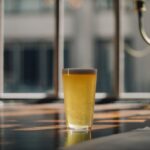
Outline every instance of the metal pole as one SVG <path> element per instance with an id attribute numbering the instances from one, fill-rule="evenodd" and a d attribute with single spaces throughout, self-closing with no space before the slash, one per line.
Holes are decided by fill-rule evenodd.
<path id="1" fill-rule="evenodd" d="M 115 20 L 115 60 L 114 77 L 114 82 L 113 86 L 114 92 L 114 96 L 117 98 L 119 98 L 121 94 L 124 90 L 124 53 L 123 44 L 124 40 L 123 42 L 122 27 L 121 23 L 122 9 L 122 0 L 114 0 L 114 4 Z"/>
<path id="2" fill-rule="evenodd" d="M 4 77 L 4 24 L 3 26 L 4 22 L 4 1 L 2 0 L 0 0 L 0 96 L 1 98 L 1 94 L 3 93 Z"/>
<path id="3" fill-rule="evenodd" d="M 64 29 L 64 25 L 63 27 L 64 23 L 64 0 L 56 0 L 56 37 L 55 42 L 56 40 L 55 59 L 54 67 L 55 69 L 55 78 L 54 80 L 56 88 L 56 93 L 59 98 L 60 95 L 58 94 L 61 94 L 62 90 L 62 80 L 61 73 L 62 69 L 64 66 L 64 31 L 63 33 Z"/>

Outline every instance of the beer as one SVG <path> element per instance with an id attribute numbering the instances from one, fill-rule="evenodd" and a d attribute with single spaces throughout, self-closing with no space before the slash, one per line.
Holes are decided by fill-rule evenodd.
<path id="1" fill-rule="evenodd" d="M 64 93 L 65 111 L 66 115 L 66 119 L 67 127 L 79 130 L 91 128 L 93 120 L 94 104 L 95 95 L 96 83 L 96 69 L 64 69 L 63 72 Z"/>
<path id="2" fill-rule="evenodd" d="M 68 130 L 67 132 L 67 136 L 65 144 L 66 148 L 68 146 L 70 146 L 81 143 L 82 142 L 89 140 L 91 140 L 91 132 L 87 131 L 88 132 L 75 132 Z"/>

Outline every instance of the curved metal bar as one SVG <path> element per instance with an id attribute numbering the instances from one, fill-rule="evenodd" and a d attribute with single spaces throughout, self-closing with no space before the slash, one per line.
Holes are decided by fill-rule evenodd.
<path id="1" fill-rule="evenodd" d="M 143 39 L 146 43 L 150 45 L 150 39 L 146 33 L 143 26 L 142 19 L 142 12 L 140 11 L 138 11 L 138 15 L 139 29 L 140 33 Z"/>
<path id="2" fill-rule="evenodd" d="M 149 45 L 150 45 L 150 39 L 146 33 L 144 29 L 143 24 L 142 18 L 143 16 L 143 12 L 146 11 L 145 0 L 136 0 L 135 3 L 138 14 L 138 18 L 139 30 L 142 37 L 145 42 Z"/>

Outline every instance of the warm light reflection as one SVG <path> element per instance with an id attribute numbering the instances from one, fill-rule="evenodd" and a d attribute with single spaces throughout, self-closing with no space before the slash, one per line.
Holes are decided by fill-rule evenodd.
<path id="1" fill-rule="evenodd" d="M 39 120 L 36 122 L 43 123 L 65 123 L 67 121 L 63 120 Z"/>
<path id="2" fill-rule="evenodd" d="M 68 132 L 67 128 L 66 130 L 66 125 L 50 125 L 48 126 L 44 126 L 30 127 L 15 129 L 13 130 L 18 131 L 40 131 L 49 130 L 58 129 L 62 131 L 62 132 L 66 132 L 67 131 Z M 93 125 L 92 130 L 92 131 L 95 130 L 100 130 L 114 128 L 119 127 L 119 125 Z"/>
<path id="3" fill-rule="evenodd" d="M 142 115 L 144 116 L 138 115 L 140 116 L 133 116 L 128 119 L 132 119 L 137 120 L 143 119 L 146 120 L 150 119 L 150 115 Z"/>
<path id="4" fill-rule="evenodd" d="M 120 113 L 118 111 L 114 111 L 112 112 L 104 112 L 106 113 L 102 112 L 103 113 L 99 112 L 101 113 L 95 113 L 94 115 L 94 119 L 102 119 L 115 118 L 120 118 Z"/>
<path id="5" fill-rule="evenodd" d="M 29 105 L 21 104 L 9 105 L 10 104 L 3 106 L 3 111 L 0 111 L 0 116 L 5 117 L 7 118 L 4 118 L 8 120 L 6 124 L 2 124 L 0 125 L 0 129 L 7 128 L 17 128 L 14 130 L 21 131 L 37 131 L 59 129 L 62 131 L 66 131 L 65 119 L 58 120 L 60 119 L 54 118 L 55 114 L 59 115 L 64 113 L 64 105 L 62 104 L 54 104 L 34 105 Z M 95 112 L 94 117 L 95 121 L 92 130 L 95 130 L 100 129 L 98 130 L 105 129 L 114 128 L 118 127 L 119 123 L 139 123 L 144 122 L 148 119 L 150 119 L 150 110 L 146 110 L 138 109 L 140 110 L 135 109 L 131 109 L 131 108 L 135 108 L 144 107 L 140 105 L 134 104 L 135 105 L 129 104 L 109 104 L 105 105 L 96 105 L 95 110 L 99 112 Z M 34 125 L 34 122 L 43 123 L 50 123 L 50 125 L 42 126 L 36 126 L 32 127 L 32 125 L 27 127 L 22 128 L 20 127 L 25 125 L 24 124 L 18 125 L 20 124 L 15 124 L 17 118 L 13 118 L 16 117 L 26 117 L 30 116 L 33 117 L 36 115 L 40 115 L 38 116 L 46 115 L 50 115 L 49 118 L 40 118 L 41 120 L 36 119 L 32 121 Z M 101 124 L 105 122 L 105 125 Z M 126 109 L 128 108 L 129 110 Z"/>
<path id="6" fill-rule="evenodd" d="M 53 114 L 57 114 L 61 112 L 63 113 L 63 111 L 59 110 L 60 111 L 53 109 L 52 111 L 51 109 L 47 110 L 34 110 L 22 109 L 24 110 L 19 111 L 21 110 L 18 110 L 10 112 L 6 112 L 0 113 L 0 116 L 9 117 L 16 117 L 25 116 L 40 115 Z"/>
<path id="7" fill-rule="evenodd" d="M 33 127 L 29 127 L 23 128 L 15 129 L 15 131 L 39 131 L 48 130 L 59 129 L 63 129 L 67 126 L 63 125 L 49 125 L 47 126 L 41 126 Z"/>
<path id="8" fill-rule="evenodd" d="M 63 104 L 47 104 L 37 105 L 33 105 L 17 104 L 8 104 L 3 107 L 3 111 L 0 111 L 0 116 L 9 117 L 18 117 L 23 116 L 40 115 L 53 114 L 57 114 L 64 113 L 64 109 Z"/>
<path id="9" fill-rule="evenodd" d="M 64 105 L 60 103 L 61 104 L 55 104 L 57 103 L 51 104 L 39 104 L 41 105 L 38 104 L 30 105 L 19 103 L 15 104 L 17 103 L 12 103 L 4 105 L 3 110 L 9 111 L 18 110 L 25 110 L 23 109 L 30 110 L 40 110 L 38 109 L 43 110 L 47 110 L 51 109 L 62 110 Z"/>
<path id="10" fill-rule="evenodd" d="M 91 130 L 91 131 L 98 130 L 108 129 L 115 128 L 119 127 L 119 124 L 115 125 L 117 124 L 103 124 L 105 125 L 101 124 L 95 124 L 96 122 L 95 122 L 92 127 Z M 66 129 L 61 130 L 59 131 L 63 133 L 69 131 Z M 97 123 L 98 123 L 99 122 L 97 122 Z"/>
<path id="11" fill-rule="evenodd" d="M 95 108 L 96 111 L 102 111 L 115 110 L 130 109 L 137 109 L 142 108 L 146 105 L 142 104 L 121 104 L 117 103 L 119 104 L 113 103 L 115 104 L 108 104 L 96 105 Z"/>
<path id="12" fill-rule="evenodd" d="M 115 128 L 119 127 L 119 125 L 93 125 L 92 130 L 99 130 L 108 129 Z"/>
<path id="13" fill-rule="evenodd" d="M 20 127 L 20 125 L 18 124 L 0 124 L 0 129 L 9 128 Z"/>
<path id="14" fill-rule="evenodd" d="M 110 119 L 113 118 L 111 119 L 120 118 L 124 118 L 133 116 L 138 115 L 150 115 L 150 111 L 148 110 L 122 110 L 124 111 L 119 111 L 105 112 L 95 113 L 94 116 L 95 119 Z"/>
<path id="15" fill-rule="evenodd" d="M 55 104 L 46 104 L 38 105 L 40 104 L 31 105 L 27 105 L 20 103 L 16 103 L 18 104 L 8 104 L 3 106 L 3 109 L 11 111 L 9 110 L 17 110 L 15 109 L 22 110 L 26 109 L 29 110 L 34 110 L 41 109 L 39 110 L 43 109 L 41 110 L 49 109 L 47 110 L 52 109 L 63 110 L 64 108 L 64 104 L 60 104 L 62 103 L 58 104 L 54 103 Z M 100 111 L 115 110 L 130 109 L 136 109 L 140 108 L 139 109 L 144 107 L 146 105 L 142 104 L 117 104 L 113 103 L 115 104 L 107 104 L 95 105 L 95 109 L 96 111 Z"/>
<path id="16" fill-rule="evenodd" d="M 146 121 L 144 120 L 132 120 L 134 119 L 130 120 L 126 119 L 123 119 L 119 120 L 99 120 L 94 122 L 105 123 L 140 123 Z"/>

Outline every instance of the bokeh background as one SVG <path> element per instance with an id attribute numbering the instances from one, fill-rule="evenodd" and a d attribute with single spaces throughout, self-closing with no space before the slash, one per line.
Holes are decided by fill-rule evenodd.
<path id="1" fill-rule="evenodd" d="M 5 92 L 34 92 L 36 93 L 54 89 L 53 77 L 54 61 L 54 48 L 55 20 L 54 16 L 55 0 L 5 0 L 4 3 L 5 8 L 4 27 L 5 43 L 4 58 L 5 56 L 4 64 L 5 68 L 4 79 L 5 86 L 4 87 Z M 95 67 L 98 69 L 97 92 L 103 92 L 111 95 L 113 91 L 112 87 L 113 79 L 115 46 L 114 44 L 115 24 L 113 0 L 65 0 L 64 31 L 64 67 Z M 122 20 L 122 28 L 124 43 L 124 52 L 125 56 L 124 63 L 125 70 L 124 79 L 124 92 L 150 92 L 150 73 L 149 69 L 150 61 L 150 46 L 146 45 L 142 39 L 139 33 L 137 21 L 137 15 L 132 0 L 123 0 L 122 7 L 123 7 Z M 144 26 L 148 34 L 150 35 L 149 19 L 150 17 L 150 0 L 146 1 L 147 10 L 144 15 Z"/>

